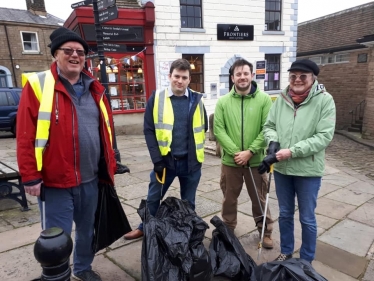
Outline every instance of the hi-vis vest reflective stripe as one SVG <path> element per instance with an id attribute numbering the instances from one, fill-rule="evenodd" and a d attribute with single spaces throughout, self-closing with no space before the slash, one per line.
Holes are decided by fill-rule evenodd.
<path id="1" fill-rule="evenodd" d="M 158 90 L 155 95 L 155 100 L 153 112 L 154 123 L 155 123 L 156 138 L 158 142 L 159 148 L 162 156 L 166 156 L 170 152 L 170 148 L 172 140 L 172 132 L 174 121 L 174 116 L 172 104 L 167 89 L 160 92 Z M 193 118 L 193 127 L 194 137 L 196 149 L 196 154 L 198 162 L 202 163 L 204 160 L 205 127 L 205 122 L 203 104 L 201 99 L 194 113 Z"/>
<path id="2" fill-rule="evenodd" d="M 25 83 L 23 80 L 23 87 L 28 80 L 32 88 L 36 97 L 40 103 L 37 124 L 35 143 L 35 155 L 37 166 L 37 170 L 40 171 L 42 170 L 42 156 L 43 152 L 48 140 L 49 136 L 50 122 L 52 109 L 54 89 L 55 81 L 51 71 L 47 69 L 47 71 L 32 74 L 28 75 L 25 75 Z M 109 134 L 111 146 L 112 144 L 112 137 L 110 124 L 107 111 L 102 97 L 100 101 L 100 109 L 103 115 L 107 129 Z"/>

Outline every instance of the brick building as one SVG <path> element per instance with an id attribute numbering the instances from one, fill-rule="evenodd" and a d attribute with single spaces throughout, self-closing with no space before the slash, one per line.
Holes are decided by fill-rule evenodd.
<path id="1" fill-rule="evenodd" d="M 49 39 L 51 32 L 63 24 L 64 20 L 47 13 L 45 7 L 44 0 L 26 0 L 27 10 L 4 8 L 0 8 L 0 38 L 3 38 L 0 41 L 0 87 L 21 87 L 21 73 L 41 71 L 48 69 L 52 61 L 50 50 L 47 46 L 50 40 Z"/>
<path id="2" fill-rule="evenodd" d="M 345 129 L 362 131 L 362 138 L 374 138 L 374 35 L 374 2 L 362 5 L 298 24 L 297 53 L 297 59 L 308 58 L 316 62 L 320 66 L 319 82 L 325 85 L 328 92 L 333 95 L 337 109 L 337 129 Z"/>

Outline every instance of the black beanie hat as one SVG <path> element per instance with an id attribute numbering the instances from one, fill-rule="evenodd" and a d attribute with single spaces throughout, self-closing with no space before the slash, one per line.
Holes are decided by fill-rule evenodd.
<path id="1" fill-rule="evenodd" d="M 51 48 L 51 53 L 53 57 L 56 50 L 63 44 L 70 41 L 79 42 L 83 47 L 85 51 L 85 55 L 86 53 L 87 55 L 89 46 L 88 45 L 78 34 L 66 28 L 62 27 L 60 27 L 52 32 L 50 36 L 51 43 L 47 46 Z"/>
<path id="2" fill-rule="evenodd" d="M 318 65 L 314 62 L 310 60 L 306 59 L 300 59 L 302 60 L 297 60 L 292 63 L 290 69 L 289 67 L 288 71 L 297 70 L 302 71 L 311 72 L 315 75 L 318 76 L 320 70 L 319 69 Z"/>

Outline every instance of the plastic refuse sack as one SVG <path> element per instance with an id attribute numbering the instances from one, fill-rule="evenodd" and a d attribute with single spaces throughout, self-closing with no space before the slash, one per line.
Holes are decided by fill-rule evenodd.
<path id="1" fill-rule="evenodd" d="M 107 184 L 99 183 L 99 187 L 98 204 L 97 209 L 95 215 L 94 234 L 93 245 L 93 249 L 95 253 L 107 247 L 120 238 L 125 234 L 131 231 L 131 227 L 117 195 L 115 188 L 111 185 Z"/>
<path id="2" fill-rule="evenodd" d="M 143 221 L 143 230 L 144 234 L 142 248 L 141 266 L 142 270 L 141 273 L 143 281 L 203 281 L 212 280 L 212 270 L 210 266 L 210 257 L 202 242 L 204 238 L 205 230 L 210 227 L 193 211 L 188 202 L 172 197 L 167 197 L 161 204 L 155 217 L 151 216 L 146 205 L 146 200 L 142 200 L 138 212 Z"/>
<path id="3" fill-rule="evenodd" d="M 285 281 L 328 281 L 325 278 L 316 272 L 310 263 L 305 260 L 301 259 L 297 259 L 293 258 L 282 262 L 276 261 L 266 263 L 259 265 L 256 269 L 256 274 L 257 280 L 272 281 L 276 281 L 280 280 Z"/>
<path id="4" fill-rule="evenodd" d="M 215 276 L 223 276 L 232 280 L 245 281 L 249 280 L 253 281 L 257 280 L 255 274 L 256 265 L 252 258 L 246 253 L 240 242 L 233 232 L 222 221 L 219 217 L 215 216 L 210 221 L 216 228 L 212 234 L 212 240 L 209 249 L 214 277 Z"/>

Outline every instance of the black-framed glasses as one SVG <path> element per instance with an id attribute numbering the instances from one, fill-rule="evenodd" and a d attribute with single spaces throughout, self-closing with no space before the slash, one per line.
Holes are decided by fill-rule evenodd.
<path id="1" fill-rule="evenodd" d="M 289 81 L 290 81 L 294 82 L 297 78 L 301 78 L 299 79 L 304 82 L 307 79 L 308 75 L 309 74 L 302 74 L 298 75 L 292 74 L 289 77 Z"/>
<path id="2" fill-rule="evenodd" d="M 63 50 L 65 55 L 73 55 L 74 51 L 76 52 L 78 56 L 85 56 L 85 51 L 80 49 L 64 48 L 58 48 L 59 50 Z"/>

